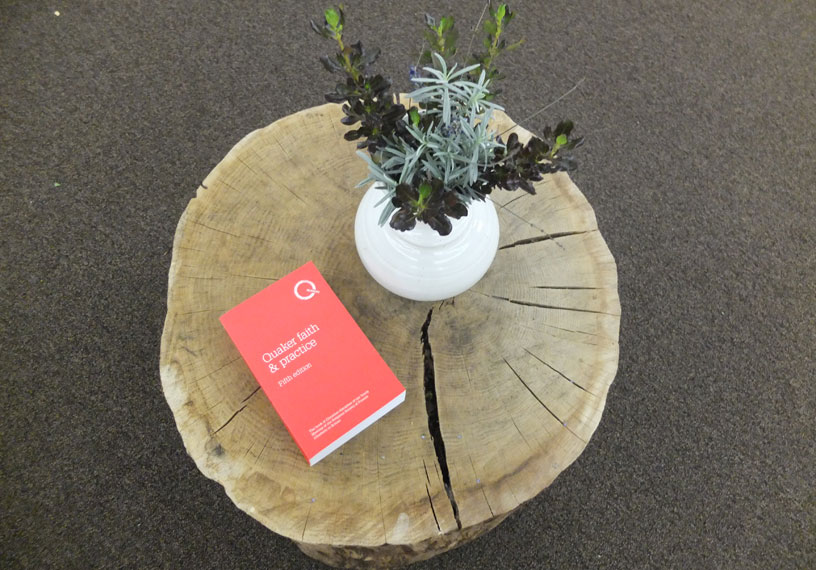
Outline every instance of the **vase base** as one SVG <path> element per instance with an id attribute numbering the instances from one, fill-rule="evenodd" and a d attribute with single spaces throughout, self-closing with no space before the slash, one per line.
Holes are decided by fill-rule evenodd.
<path id="1" fill-rule="evenodd" d="M 441 236 L 424 222 L 418 222 L 413 230 L 402 232 L 387 225 L 379 226 L 379 208 L 374 207 L 384 196 L 382 186 L 374 184 L 367 191 L 358 208 L 355 221 L 355 240 L 358 253 L 365 268 L 378 283 L 394 294 L 416 301 L 437 301 L 454 297 L 476 284 L 488 270 L 498 249 L 499 225 L 494 205 L 488 196 L 485 201 L 473 201 L 468 208 L 468 215 L 457 220 L 451 219 L 453 229 L 449 235 Z"/>

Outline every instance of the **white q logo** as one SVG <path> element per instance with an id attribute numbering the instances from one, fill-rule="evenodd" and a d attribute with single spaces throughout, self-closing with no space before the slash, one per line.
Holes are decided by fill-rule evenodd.
<path id="1" fill-rule="evenodd" d="M 319 293 L 315 285 L 312 281 L 306 280 L 302 280 L 297 282 L 294 288 L 294 294 L 298 299 L 303 300 L 309 300 L 314 297 L 314 295 Z"/>

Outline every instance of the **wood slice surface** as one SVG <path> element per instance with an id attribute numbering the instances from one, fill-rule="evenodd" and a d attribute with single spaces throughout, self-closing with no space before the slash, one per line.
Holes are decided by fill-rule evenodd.
<path id="1" fill-rule="evenodd" d="M 547 487 L 582 452 L 599 423 L 618 360 L 619 305 L 616 264 L 598 230 L 592 207 L 564 172 L 536 184 L 537 195 L 499 191 L 493 194 L 501 226 L 500 247 L 490 271 L 473 289 L 437 304 L 408 301 L 385 291 L 368 275 L 357 256 L 353 234 L 354 214 L 364 191 L 355 187 L 367 171 L 353 144 L 343 140 L 340 106 L 328 104 L 291 115 L 244 137 L 207 177 L 181 217 L 175 237 L 169 278 L 168 311 L 161 346 L 161 383 L 188 452 L 205 475 L 221 483 L 236 505 L 273 531 L 294 540 L 305 553 L 338 567 L 393 566 L 427 558 L 479 535 Z M 317 465 L 310 468 L 220 324 L 219 315 L 308 261 L 312 260 L 407 390 L 405 402 Z M 495 120 L 500 131 L 515 125 L 505 114 Z M 515 126 L 522 141 L 531 134 Z"/>

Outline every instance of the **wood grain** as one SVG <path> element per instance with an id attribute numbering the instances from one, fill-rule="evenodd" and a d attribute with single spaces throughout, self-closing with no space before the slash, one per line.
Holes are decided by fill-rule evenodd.
<path id="1" fill-rule="evenodd" d="M 208 176 L 182 216 L 175 236 L 168 292 L 168 311 L 162 339 L 161 374 L 163 388 L 188 452 L 205 475 L 221 483 L 236 505 L 272 530 L 297 542 L 303 551 L 332 565 L 349 567 L 398 565 L 432 556 L 479 535 L 548 486 L 581 453 L 599 423 L 618 360 L 619 303 L 615 262 L 598 230 L 593 209 L 565 173 L 550 176 L 536 185 L 537 196 L 497 191 L 494 195 L 501 226 L 500 249 L 488 274 L 470 291 L 440 303 L 412 302 L 388 293 L 369 277 L 358 258 L 353 241 L 353 217 L 363 191 L 354 187 L 365 175 L 365 164 L 355 154 L 355 146 L 342 140 L 341 107 L 329 104 L 296 113 L 244 137 Z M 217 319 L 222 313 L 311 259 L 407 389 L 406 402 L 316 466 L 309 468 Z M 432 386 L 439 417 L 437 440 L 432 437 L 425 394 L 426 349 L 432 358 Z M 497 120 L 501 130 L 514 124 L 504 114 Z M 523 140 L 530 134 L 517 127 Z"/>

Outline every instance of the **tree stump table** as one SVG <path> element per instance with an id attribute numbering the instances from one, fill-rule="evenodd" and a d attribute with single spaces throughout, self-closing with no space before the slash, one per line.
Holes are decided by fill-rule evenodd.
<path id="1" fill-rule="evenodd" d="M 294 540 L 304 553 L 336 567 L 390 567 L 425 559 L 468 541 L 497 525 L 518 506 L 537 495 L 580 455 L 599 422 L 618 361 L 619 306 L 616 264 L 598 230 L 593 210 L 566 174 L 553 175 L 536 184 L 537 194 L 497 192 L 492 195 L 500 220 L 501 242 L 494 264 L 477 286 L 453 299 L 434 303 L 411 302 L 389 293 L 370 278 L 357 257 L 353 234 L 354 214 L 364 191 L 354 188 L 367 169 L 352 143 L 344 141 L 340 106 L 328 104 L 294 114 L 246 136 L 207 177 L 182 216 L 175 237 L 169 278 L 168 309 L 161 347 L 161 383 L 188 452 L 205 475 L 221 483 L 236 505 L 273 531 Z M 406 388 L 406 402 L 315 466 L 309 467 L 220 324 L 219 315 L 311 259 Z M 496 119 L 500 132 L 514 125 L 505 114 Z M 530 134 L 516 126 L 522 141 Z"/>

